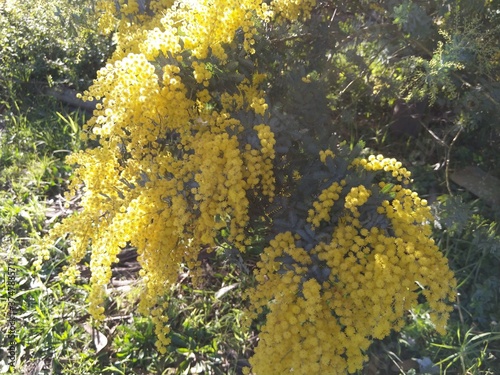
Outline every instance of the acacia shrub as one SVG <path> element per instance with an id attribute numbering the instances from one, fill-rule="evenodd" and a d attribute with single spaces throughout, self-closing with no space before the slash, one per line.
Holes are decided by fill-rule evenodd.
<path id="1" fill-rule="evenodd" d="M 362 367 L 370 341 L 402 328 L 405 311 L 415 305 L 420 294 L 424 296 L 433 310 L 432 317 L 438 331 L 444 332 L 456 283 L 446 261 L 430 237 L 430 212 L 426 201 L 410 190 L 411 173 L 394 159 L 363 155 L 361 145 L 352 149 L 338 142 L 330 123 L 325 82 L 316 67 L 327 64 L 329 56 L 303 30 L 327 28 L 331 18 L 322 3 L 242 0 L 237 4 L 230 1 L 153 1 L 143 5 L 133 0 L 121 2 L 117 10 L 114 1 L 100 2 L 102 30 L 116 29 L 116 50 L 83 98 L 100 101 L 82 136 L 96 146 L 69 156 L 68 163 L 76 165 L 69 195 L 82 192 L 81 209 L 53 228 L 40 247 L 38 264 L 50 256 L 50 249 L 59 237 L 69 236 L 70 263 L 63 274 L 71 282 L 78 277 L 77 265 L 91 250 L 90 311 L 97 320 L 105 318 L 104 301 L 112 265 L 123 247 L 136 246 L 141 266 L 142 291 L 139 310 L 155 322 L 158 350 L 165 352 L 169 337 L 165 293 L 176 280 L 180 263 L 186 265 L 197 280 L 200 251 L 213 251 L 221 239 L 244 255 L 256 229 L 264 230 L 268 242 L 254 271 L 257 287 L 248 290 L 248 324 L 262 312 L 266 319 L 249 371 L 264 375 L 292 371 L 300 373 L 354 372 Z M 289 98 L 279 99 L 285 89 Z M 308 60 L 312 48 L 314 60 Z"/>

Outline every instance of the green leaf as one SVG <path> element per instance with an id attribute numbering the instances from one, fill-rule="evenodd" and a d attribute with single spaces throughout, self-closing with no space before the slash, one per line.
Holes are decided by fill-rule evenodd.
<path id="1" fill-rule="evenodd" d="M 382 192 L 380 193 L 386 194 L 390 193 L 394 186 L 395 185 L 391 183 L 387 183 L 380 191 Z"/>

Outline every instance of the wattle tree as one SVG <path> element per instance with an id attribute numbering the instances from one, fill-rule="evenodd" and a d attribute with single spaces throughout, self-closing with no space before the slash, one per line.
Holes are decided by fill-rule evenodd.
<path id="1" fill-rule="evenodd" d="M 113 264 L 121 250 L 129 245 L 137 248 L 142 288 L 139 311 L 155 322 L 158 351 L 165 352 L 170 339 L 165 295 L 177 278 L 180 264 L 185 264 L 196 281 L 200 252 L 211 252 L 221 241 L 244 255 L 258 230 L 267 240 L 254 271 L 257 286 L 246 291 L 248 324 L 258 317 L 265 320 L 248 372 L 265 375 L 291 372 L 300 374 L 351 373 L 361 369 L 370 343 L 402 328 L 406 311 L 416 305 L 420 294 L 428 301 L 437 331 L 443 333 L 457 286 L 446 259 L 430 237 L 432 216 L 426 201 L 411 190 L 411 174 L 398 160 L 365 154 L 361 145 L 350 147 L 338 140 L 327 102 L 328 89 L 320 69 L 331 57 L 321 39 L 313 38 L 331 25 L 333 12 L 324 2 L 280 0 L 119 1 L 100 1 L 102 32 L 115 32 L 116 51 L 82 98 L 100 102 L 82 134 L 90 147 L 67 158 L 75 167 L 69 195 L 82 194 L 81 209 L 63 220 L 45 237 L 38 263 L 48 256 L 58 238 L 68 237 L 71 260 L 64 273 L 70 282 L 78 278 L 77 264 L 91 251 L 90 312 L 97 320 L 105 318 L 103 303 Z"/>

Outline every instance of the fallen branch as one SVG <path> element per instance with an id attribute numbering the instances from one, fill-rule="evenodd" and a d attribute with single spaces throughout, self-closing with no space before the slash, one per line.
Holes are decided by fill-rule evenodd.
<path id="1" fill-rule="evenodd" d="M 46 94 L 53 97 L 57 100 L 74 107 L 79 108 L 91 113 L 96 109 L 96 105 L 99 101 L 83 101 L 77 97 L 78 91 L 64 86 L 57 87 L 51 87 L 46 90 Z"/>

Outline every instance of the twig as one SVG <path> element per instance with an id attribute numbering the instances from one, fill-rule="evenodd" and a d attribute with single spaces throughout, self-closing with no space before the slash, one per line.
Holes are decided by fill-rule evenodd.
<path id="1" fill-rule="evenodd" d="M 453 147 L 454 144 L 458 138 L 463 129 L 462 125 L 448 147 L 446 153 L 446 158 L 445 179 L 448 192 L 452 197 L 454 195 L 453 194 L 451 190 L 449 175 L 449 168 L 451 151 Z"/>
<path id="2" fill-rule="evenodd" d="M 337 8 L 336 7 L 333 13 L 329 23 L 328 28 L 330 28 L 332 24 L 337 12 Z"/>
<path id="3" fill-rule="evenodd" d="M 279 39 L 271 39 L 270 42 L 273 43 L 282 43 L 288 41 L 305 37 L 310 37 L 313 35 L 310 33 L 305 33 L 303 34 L 299 34 L 293 35 Z"/>
<path id="4" fill-rule="evenodd" d="M 426 122 L 419 120 L 421 121 L 419 121 L 422 126 L 440 145 L 445 147 L 447 150 L 449 146 L 430 129 L 425 123 Z"/>

